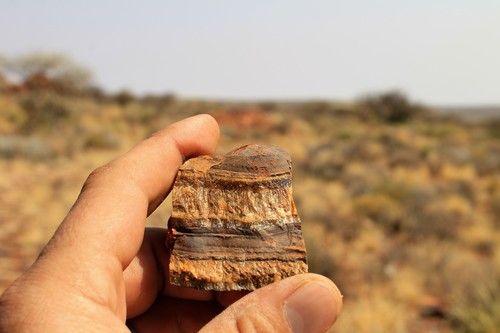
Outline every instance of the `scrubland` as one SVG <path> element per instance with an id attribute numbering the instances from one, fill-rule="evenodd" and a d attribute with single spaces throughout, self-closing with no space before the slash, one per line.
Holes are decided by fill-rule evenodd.
<path id="1" fill-rule="evenodd" d="M 287 148 L 293 157 L 294 194 L 303 225 L 311 271 L 326 275 L 336 282 L 344 294 L 344 312 L 333 332 L 497 332 L 500 324 L 500 122 L 469 123 L 449 117 L 440 116 L 397 95 L 369 98 L 350 103 L 310 102 L 292 103 L 233 103 L 180 99 L 170 96 L 135 97 L 124 93 L 111 96 L 99 94 L 65 94 L 43 89 L 0 93 L 0 292 L 30 265 L 69 209 L 86 177 L 93 169 L 127 150 L 136 142 L 174 121 L 198 113 L 211 113 L 220 123 L 222 136 L 218 152 L 225 152 L 244 143 L 271 143 Z M 165 226 L 170 210 L 168 199 L 149 219 L 149 225 Z"/>

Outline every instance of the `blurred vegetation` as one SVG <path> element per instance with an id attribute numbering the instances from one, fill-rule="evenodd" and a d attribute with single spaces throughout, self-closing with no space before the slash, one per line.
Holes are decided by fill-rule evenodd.
<path id="1" fill-rule="evenodd" d="M 351 103 L 317 101 L 293 103 L 267 101 L 259 103 L 230 103 L 180 99 L 171 94 L 138 96 L 126 91 L 109 94 L 90 84 L 89 75 L 78 75 L 83 67 L 62 56 L 28 55 L 15 59 L 4 58 L 0 63 L 0 166 L 0 291 L 30 264 L 76 198 L 81 184 L 92 169 L 123 152 L 136 142 L 174 121 L 201 112 L 211 113 L 221 125 L 220 153 L 249 142 L 273 143 L 290 150 L 294 165 L 294 191 L 298 209 L 302 219 L 311 270 L 328 276 L 337 282 L 345 296 L 345 308 L 336 329 L 340 332 L 496 332 L 500 326 L 500 138 L 499 121 L 469 123 L 449 116 L 445 117 L 413 102 L 397 91 L 368 96 Z M 152 225 L 165 225 L 170 208 L 168 202 L 149 218 Z"/>
<path id="2" fill-rule="evenodd" d="M 371 117 L 394 123 L 405 122 L 423 112 L 424 108 L 421 106 L 410 102 L 408 98 L 403 93 L 396 91 L 391 91 L 379 94 L 369 95 L 360 99 L 359 103 L 362 108 L 362 112 L 365 117 Z"/>
<path id="3" fill-rule="evenodd" d="M 92 76 L 90 71 L 82 65 L 78 64 L 68 57 L 60 54 L 54 53 L 36 52 L 10 58 L 4 57 L 0 57 L 0 68 L 4 75 L 14 77 L 17 81 L 22 82 L 22 89 L 36 90 L 41 89 L 55 89 L 61 92 L 77 92 L 90 87 Z"/>

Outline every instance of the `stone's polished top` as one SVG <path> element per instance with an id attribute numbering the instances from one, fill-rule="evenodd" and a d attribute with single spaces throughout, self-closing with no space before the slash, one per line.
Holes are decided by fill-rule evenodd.
<path id="1" fill-rule="evenodd" d="M 292 198 L 291 175 L 291 161 L 288 153 L 279 147 L 267 145 L 246 145 L 219 157 L 202 156 L 187 161 L 179 170 L 173 189 L 173 212 L 168 224 L 169 230 L 168 244 L 171 251 L 169 266 L 169 279 L 172 284 L 182 286 L 208 290 L 252 290 L 292 275 L 307 272 L 306 254 L 301 229 L 301 224 Z"/>
<path id="2" fill-rule="evenodd" d="M 290 158 L 286 151 L 276 146 L 262 145 L 246 145 L 230 152 L 223 157 L 218 164 L 213 166 L 212 170 L 217 173 L 218 170 L 232 172 L 246 175 L 248 177 L 254 176 L 261 177 L 266 177 L 283 174 L 289 174 L 291 171 L 291 163 Z"/>

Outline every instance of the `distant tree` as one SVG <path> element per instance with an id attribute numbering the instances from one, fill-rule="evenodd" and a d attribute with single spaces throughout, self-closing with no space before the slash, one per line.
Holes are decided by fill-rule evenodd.
<path id="1" fill-rule="evenodd" d="M 141 98 L 141 102 L 150 105 L 160 108 L 168 106 L 176 100 L 176 98 L 175 94 L 171 93 L 165 93 L 161 94 L 149 94 L 145 95 Z"/>
<path id="2" fill-rule="evenodd" d="M 414 103 L 410 102 L 406 95 L 398 91 L 390 91 L 385 93 L 368 95 L 360 99 L 359 102 L 365 115 L 370 116 L 394 123 L 406 121 L 423 111 L 423 107 Z"/>
<path id="3" fill-rule="evenodd" d="M 136 99 L 135 95 L 133 93 L 126 89 L 123 89 L 114 95 L 114 99 L 119 105 L 124 106 L 125 106 Z"/>
<path id="4" fill-rule="evenodd" d="M 90 86 L 92 77 L 91 72 L 83 66 L 77 63 L 67 56 L 55 53 L 35 52 L 11 58 L 0 60 L 0 67 L 2 71 L 15 77 L 22 82 L 27 82 L 31 84 L 35 82 L 45 82 L 46 79 L 56 84 L 60 89 L 73 91 L 86 89 Z"/>
<path id="5" fill-rule="evenodd" d="M 107 96 L 106 92 L 101 88 L 97 86 L 93 85 L 90 85 L 86 90 L 87 95 L 93 99 L 97 101 L 101 101 L 101 102 L 105 100 Z"/>

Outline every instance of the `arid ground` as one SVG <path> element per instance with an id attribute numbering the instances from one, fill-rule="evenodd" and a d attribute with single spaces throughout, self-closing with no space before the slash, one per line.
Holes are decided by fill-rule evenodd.
<path id="1" fill-rule="evenodd" d="M 181 99 L 169 95 L 138 98 L 128 94 L 68 94 L 46 89 L 25 89 L 0 93 L 0 292 L 31 264 L 75 200 L 86 177 L 93 169 L 127 150 L 136 142 L 174 121 L 198 113 L 210 112 L 220 123 L 222 136 L 218 152 L 225 152 L 245 143 L 272 143 L 286 148 L 292 154 L 294 194 L 303 225 L 311 271 L 326 275 L 336 282 L 345 295 L 345 308 L 334 332 L 496 332 L 500 326 L 500 123 L 493 121 L 468 123 L 413 104 L 397 94 L 373 97 L 352 103 L 315 102 L 287 103 L 229 103 Z M 165 226 L 170 210 L 169 199 L 149 218 L 149 225 Z"/>

